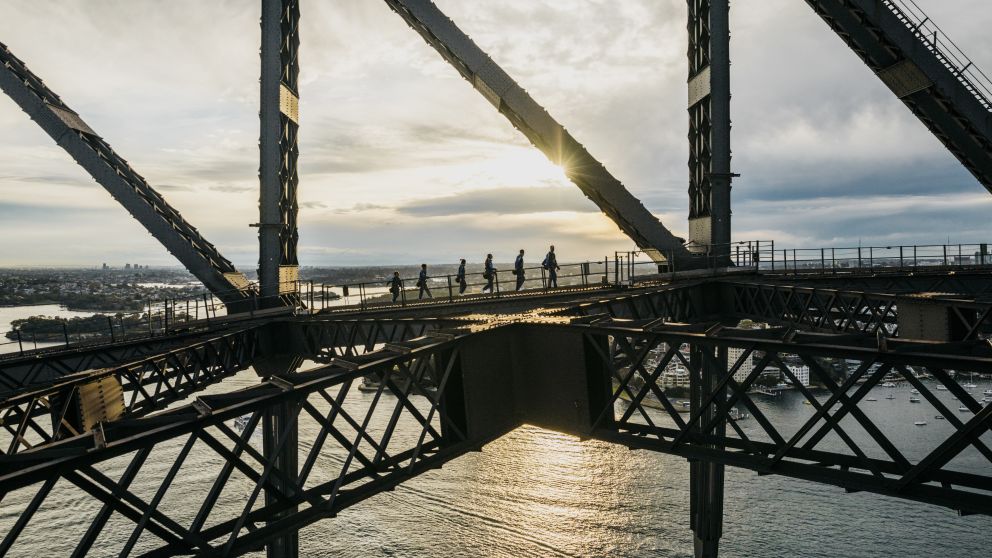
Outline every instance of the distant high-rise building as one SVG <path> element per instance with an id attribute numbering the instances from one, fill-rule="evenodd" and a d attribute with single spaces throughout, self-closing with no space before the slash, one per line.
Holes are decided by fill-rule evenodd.
<path id="1" fill-rule="evenodd" d="M 124 270 L 130 270 L 131 268 L 131 264 L 126 262 Z"/>
<path id="2" fill-rule="evenodd" d="M 752 351 L 734 374 L 734 380 L 739 384 L 743 383 L 752 370 L 754 361 L 754 355 Z M 745 353 L 747 349 L 736 347 L 729 347 L 728 352 L 727 365 L 728 371 L 732 369 L 734 365 Z"/>
<path id="3" fill-rule="evenodd" d="M 110 267 L 106 264 L 108 263 L 103 263 L 102 266 L 102 270 L 108 270 L 109 268 Z"/>
<path id="4" fill-rule="evenodd" d="M 810 386 L 810 368 L 806 365 L 802 365 L 800 366 L 788 365 L 789 370 L 802 386 Z"/>

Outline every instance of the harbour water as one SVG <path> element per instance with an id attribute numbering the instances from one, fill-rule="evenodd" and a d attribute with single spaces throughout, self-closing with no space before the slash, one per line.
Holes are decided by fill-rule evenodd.
<path id="1" fill-rule="evenodd" d="M 375 557 L 382 556 L 476 557 L 563 556 L 691 556 L 691 533 L 688 528 L 688 466 L 684 459 L 595 441 L 580 442 L 574 437 L 526 426 L 485 447 L 482 452 L 469 454 L 309 527 L 300 532 L 301 556 Z M 950 510 L 862 493 L 848 494 L 837 488 L 729 468 L 726 477 L 725 525 L 720 554 L 726 557 L 988 557 L 992 546 L 992 518 L 981 516 L 960 517 Z M 61 480 L 9 553 L 9 557 L 68 556 L 101 506 L 76 488 Z M 949 436 L 952 426 L 926 402 L 910 403 L 910 386 L 902 384 L 892 388 L 876 387 L 861 407 L 911 460 L 916 460 Z M 161 505 L 188 523 L 223 463 L 217 455 L 197 446 Z M 814 412 L 798 392 L 788 391 L 776 398 L 754 396 L 760 407 L 786 436 Z M 150 499 L 180 446 L 179 441 L 155 448 L 133 487 L 140 497 Z M 225 488 L 224 504 L 211 515 L 208 525 L 240 512 L 253 486 L 245 477 Z M 134 525 L 115 517 L 108 524 L 92 556 L 116 556 Z M 34 494 L 34 489 L 15 491 L 0 500 L 0 537 L 7 532 Z M 209 394 L 254 386 L 259 380 L 251 368 L 207 390 Z M 990 474 L 991 465 L 972 449 L 951 463 L 958 470 Z M 870 456 L 881 456 L 862 429 L 846 420 L 842 425 Z M 99 467 L 112 478 L 118 478 L 128 461 L 120 458 Z M 353 416 L 359 416 L 374 394 L 348 398 Z M 317 481 L 335 477 L 340 464 L 330 462 L 314 473 Z M 957 414 L 959 405 L 947 391 L 934 391 Z M 757 435 L 761 427 L 752 419 L 739 423 L 749 435 Z M 157 542 L 146 534 L 136 548 L 153 549 Z M 301 425 L 301 452 L 314 435 Z M 976 378 L 978 400 L 992 382 Z M 839 439 L 826 438 L 824 444 L 844 452 Z M 397 444 L 420 431 L 397 431 Z M 251 442 L 260 449 L 262 437 L 256 433 Z M 373 422 L 387 419 L 375 414 Z"/>
<path id="2" fill-rule="evenodd" d="M 0 353 L 18 352 L 20 348 L 16 340 L 12 341 L 6 337 L 6 333 L 12 329 L 11 323 L 15 320 L 28 318 L 34 316 L 47 316 L 58 317 L 67 319 L 75 317 L 88 317 L 98 312 L 90 311 L 79 311 L 69 310 L 62 306 L 55 304 L 47 304 L 43 305 L 32 305 L 0 307 Z M 57 345 L 59 343 L 43 342 L 33 343 L 26 339 L 22 342 L 24 350 L 44 347 Z"/>

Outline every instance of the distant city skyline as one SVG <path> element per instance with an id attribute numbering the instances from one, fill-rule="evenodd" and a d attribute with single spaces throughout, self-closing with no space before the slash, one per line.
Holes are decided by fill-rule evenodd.
<path id="1" fill-rule="evenodd" d="M 505 263 L 522 247 L 536 263 L 553 242 L 563 262 L 597 258 L 634 246 L 598 209 L 381 1 L 302 2 L 300 174 L 300 264 L 306 266 L 383 265 L 483 260 L 488 251 Z M 802 1 L 732 3 L 733 169 L 741 175 L 733 190 L 735 240 L 774 239 L 780 247 L 989 241 L 992 198 Z M 6 0 L 0 40 L 38 74 L 225 255 L 246 272 L 256 267 L 257 184 L 259 3 L 230 0 L 199 2 Z M 581 1 L 565 5 L 549 0 L 496 0 L 484 3 L 437 0 L 437 4 L 600 160 L 673 231 L 685 237 L 687 206 L 685 3 L 681 0 Z M 164 249 L 5 95 L 0 100 L 0 234 L 7 240 L 0 252 L 0 266 L 179 265 Z M 990 10 L 986 1 L 916 0 L 985 71 L 992 69 L 992 39 L 980 18 L 961 18 L 961 12 Z"/>

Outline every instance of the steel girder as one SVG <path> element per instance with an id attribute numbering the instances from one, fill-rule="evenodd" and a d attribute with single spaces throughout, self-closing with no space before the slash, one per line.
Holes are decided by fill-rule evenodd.
<path id="1" fill-rule="evenodd" d="M 688 88 L 689 138 L 689 233 L 690 249 L 709 252 L 715 244 L 721 255 L 729 255 L 729 244 L 731 240 L 731 213 L 730 198 L 731 180 L 730 117 L 729 0 L 688 0 L 688 55 L 689 65 Z"/>
<path id="2" fill-rule="evenodd" d="M 174 256 L 215 295 L 227 304 L 241 302 L 252 294 L 247 280 L 230 262 L 189 223 L 122 158 L 71 109 L 35 75 L 4 45 L 0 43 L 0 88 L 12 99 L 61 147 L 102 186 Z"/>
<path id="3" fill-rule="evenodd" d="M 385 0 L 386 4 L 448 62 L 503 115 L 555 164 L 561 166 L 570 180 L 632 239 L 639 248 L 650 250 L 656 260 L 671 258 L 684 261 L 689 255 L 683 244 L 683 239 L 676 237 L 653 215 L 596 159 L 578 142 L 541 106 L 429 0 Z"/>
<path id="4" fill-rule="evenodd" d="M 298 329 L 303 341 L 304 352 L 311 358 L 319 362 L 329 362 L 335 358 L 347 357 L 369 353 L 385 344 L 401 342 L 427 335 L 440 330 L 472 324 L 473 320 L 467 319 L 423 318 L 373 319 L 306 319 L 292 322 L 292 326 Z"/>
<path id="5" fill-rule="evenodd" d="M 203 339 L 204 333 L 200 332 L 194 336 L 187 334 L 159 337 L 152 337 L 138 340 L 77 347 L 71 346 L 64 348 L 33 351 L 22 356 L 3 355 L 8 358 L 0 359 L 0 396 L 44 384 L 55 382 L 65 376 L 89 370 L 112 367 L 124 362 L 137 360 L 147 356 L 162 353 L 198 337 Z M 206 335 L 217 335 L 219 331 L 215 331 Z"/>
<path id="6" fill-rule="evenodd" d="M 787 275 L 775 273 L 760 273 L 761 279 L 766 282 L 773 282 L 785 285 L 898 294 L 931 293 L 984 300 L 992 299 L 992 274 L 985 271 L 926 271 L 900 270 L 899 272 L 829 273 Z"/>
<path id="7" fill-rule="evenodd" d="M 259 282 L 266 305 L 279 305 L 281 296 L 295 294 L 298 271 L 297 246 L 298 239 L 297 222 L 298 209 L 297 194 L 298 181 L 297 164 L 299 152 L 297 142 L 299 123 L 299 65 L 298 56 L 300 41 L 298 32 L 300 17 L 299 0 L 262 0 L 262 35 L 261 59 L 260 160 Z"/>
<path id="8" fill-rule="evenodd" d="M 805 0 L 808 4 L 946 147 L 988 190 L 992 193 L 992 100 L 972 83 L 966 74 L 968 67 L 959 67 L 953 63 L 936 39 L 926 34 L 922 27 L 927 21 L 916 23 L 893 0 Z"/>
<path id="9" fill-rule="evenodd" d="M 606 315 L 612 318 L 637 320 L 644 319 L 662 320 L 672 322 L 696 322 L 708 317 L 701 306 L 702 302 L 699 297 L 699 284 L 664 286 L 639 293 L 608 297 L 594 302 L 583 303 L 563 312 L 591 318 L 595 318 Z"/>
<path id="10" fill-rule="evenodd" d="M 992 514 L 992 475 L 962 471 L 947 465 L 966 449 L 974 450 L 976 459 L 988 468 L 992 458 L 986 434 L 992 424 L 992 405 L 982 405 L 949 374 L 950 370 L 992 373 L 992 349 L 984 342 L 946 345 L 892 341 L 877 344 L 873 338 L 798 333 L 787 329 L 768 331 L 713 327 L 704 332 L 681 331 L 673 326 L 630 327 L 627 323 L 604 324 L 580 326 L 591 340 L 608 340 L 613 351 L 598 353 L 599 362 L 611 373 L 614 384 L 611 397 L 602 405 L 589 435 L 606 441 L 717 463 L 839 486 L 851 491 L 865 491 L 944 506 L 966 513 Z M 868 418 L 861 405 L 869 391 L 890 373 L 911 384 L 956 430 L 926 454 L 913 455 L 888 434 L 893 425 L 878 424 Z M 658 379 L 669 363 L 678 363 L 690 373 L 690 381 L 700 387 L 701 364 L 685 355 L 698 349 L 710 354 L 728 348 L 740 348 L 745 350 L 722 371 L 716 383 L 702 392 L 702 403 L 684 419 Z M 778 423 L 758 406 L 750 389 L 761 373 L 774 366 L 795 384 L 816 413 L 801 425 Z M 950 410 L 910 368 L 924 370 L 965 405 L 967 414 Z M 810 368 L 811 378 L 825 386 L 830 395 L 817 397 L 799 381 L 784 362 L 788 358 L 798 359 Z M 843 359 L 857 366 L 846 378 L 837 378 L 828 371 L 825 359 Z M 757 426 L 751 427 L 735 419 L 731 411 L 737 404 L 748 410 Z M 865 433 L 866 443 L 858 443 L 849 433 L 857 430 Z M 729 428 L 725 435 L 718 431 L 725 425 Z"/>
<path id="11" fill-rule="evenodd" d="M 113 367 L 65 376 L 56 382 L 0 401 L 0 454 L 10 456 L 25 450 L 35 450 L 65 438 L 83 435 L 94 436 L 102 435 L 96 422 L 111 421 L 142 416 L 185 398 L 191 394 L 247 368 L 256 356 L 256 332 L 251 328 L 217 336 L 135 361 Z"/>
<path id="12" fill-rule="evenodd" d="M 103 423 L 100 437 L 81 435 L 10 456 L 0 456 L 0 494 L 16 513 L 0 550 L 11 549 L 57 484 L 70 484 L 104 504 L 75 548 L 84 552 L 98 541 L 111 516 L 134 527 L 122 555 L 235 555 L 258 549 L 268 540 L 328 516 L 493 439 L 474 437 L 464 420 L 474 403 L 459 394 L 461 383 L 473 374 L 461 354 L 474 334 L 449 329 L 444 334 L 387 345 L 383 350 L 332 360 L 332 364 L 307 372 L 275 376 L 257 387 L 223 395 L 199 397 L 195 403 L 152 416 Z M 580 435 L 686 457 L 944 506 L 965 512 L 992 514 L 992 476 L 959 470 L 948 463 L 965 450 L 992 461 L 992 453 L 983 437 L 992 423 L 992 406 L 982 406 L 947 373 L 951 370 L 992 373 L 992 350 L 987 343 L 940 344 L 891 340 L 881 343 L 871 336 L 808 334 L 787 330 L 742 330 L 712 326 L 659 325 L 654 319 L 567 325 L 516 324 L 497 329 L 516 333 L 502 339 L 537 341 L 568 335 L 584 339 L 586 369 L 570 370 L 577 385 L 603 386 L 604 392 L 593 398 L 589 422 Z M 887 434 L 888 426 L 871 422 L 860 405 L 869 390 L 891 373 L 912 384 L 954 427 L 954 432 L 925 455 L 913 455 Z M 800 359 L 830 394 L 817 398 L 804 387 L 798 388 L 815 412 L 804 424 L 780 424 L 762 412 L 749 390 L 760 373 L 775 366 L 797 383 L 785 360 Z M 290 428 L 302 434 L 300 474 L 291 481 L 269 455 L 258 451 L 250 442 L 265 412 L 283 404 L 296 410 L 275 441 L 277 450 L 285 449 Z M 215 475 L 211 489 L 186 494 L 197 501 L 162 500 L 165 493 L 182 489 L 176 482 L 194 449 L 214 456 Z M 665 368 L 676 361 L 687 369 L 698 391 L 698 405 L 684 418 L 658 381 Z M 698 383 L 704 355 L 740 348 L 743 354 L 716 373 L 707 387 Z M 967 408 L 968 414 L 953 413 L 913 371 L 925 370 Z M 356 397 L 351 387 L 365 376 L 379 380 L 374 396 Z M 838 378 L 827 369 L 826 359 L 842 359 L 856 366 L 847 377 Z M 739 403 L 753 415 L 756 426 L 742 425 L 729 410 Z M 111 461 L 130 464 L 116 480 L 103 470 Z M 526 396 L 537 412 L 553 398 Z M 850 436 L 852 424 L 866 434 L 860 442 Z M 275 497 L 263 504 L 258 500 L 263 489 Z M 159 456 L 156 468 L 147 463 L 152 450 Z M 242 432 L 228 424 L 237 418 Z"/>
<path id="13" fill-rule="evenodd" d="M 815 288 L 768 283 L 723 282 L 731 290 L 735 308 L 728 312 L 741 317 L 779 325 L 786 324 L 805 330 L 841 333 L 850 332 L 891 336 L 899 335 L 899 308 L 920 305 L 927 305 L 945 310 L 954 321 L 957 340 L 975 340 L 983 333 L 988 333 L 992 324 L 992 304 L 946 297 L 925 297 L 898 295 L 885 293 Z"/>
<path id="14" fill-rule="evenodd" d="M 464 426 L 446 410 L 445 396 L 460 372 L 457 342 L 451 339 L 422 339 L 406 342 L 377 353 L 350 357 L 313 371 L 272 378 L 258 387 L 224 395 L 200 397 L 195 404 L 144 418 L 104 424 L 101 444 L 94 446 L 91 438 L 78 436 L 50 448 L 22 453 L 15 462 L 0 456 L 0 494 L 10 503 L 12 490 L 38 483 L 37 489 L 0 545 L 0 554 L 10 549 L 44 500 L 49 497 L 57 481 L 71 484 L 104 504 L 75 548 L 83 554 L 95 543 L 112 515 L 133 525 L 133 530 L 120 555 L 166 556 L 178 553 L 211 556 L 237 555 L 258 549 L 270 539 L 328 516 L 481 445 L 488 440 L 467 440 Z M 291 429 L 310 435 L 298 475 L 288 478 L 269 455 L 264 455 L 249 443 L 267 409 L 286 404 L 295 409 L 292 420 L 277 434 L 276 447 L 281 455 Z M 215 479 L 210 489 L 190 495 L 198 505 L 171 506 L 162 499 L 167 492 L 182 489 L 176 482 L 193 449 L 214 455 Z M 159 472 L 149 479 L 142 475 L 151 450 L 168 447 L 169 459 L 159 454 Z M 124 474 L 117 481 L 101 471 L 101 465 L 114 458 L 130 461 Z M 351 388 L 366 375 L 378 379 L 379 385 L 371 399 Z M 133 487 L 151 481 L 157 488 L 150 498 Z M 262 503 L 259 498 L 263 490 L 275 497 Z M 383 414 L 384 422 L 372 424 L 376 414 Z M 233 508 L 238 512 L 219 518 Z"/>

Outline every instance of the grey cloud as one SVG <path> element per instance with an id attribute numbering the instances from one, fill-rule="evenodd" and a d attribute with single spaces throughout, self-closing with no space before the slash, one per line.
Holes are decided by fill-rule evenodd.
<path id="1" fill-rule="evenodd" d="M 361 213 L 367 211 L 385 210 L 390 208 L 382 205 L 371 203 L 360 203 L 347 208 L 341 208 L 333 209 L 331 213 L 340 215 Z"/>
<path id="2" fill-rule="evenodd" d="M 598 211 L 596 207 L 576 190 L 551 187 L 539 188 L 508 188 L 475 190 L 442 197 L 413 201 L 396 209 L 400 213 L 414 216 L 433 217 L 459 215 L 492 214 L 524 214 L 555 211 L 590 212 Z"/>

